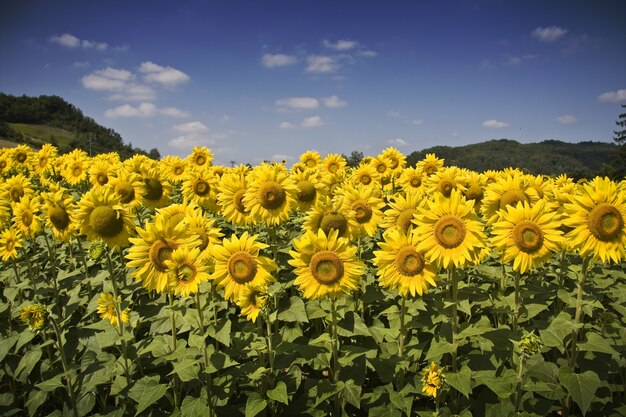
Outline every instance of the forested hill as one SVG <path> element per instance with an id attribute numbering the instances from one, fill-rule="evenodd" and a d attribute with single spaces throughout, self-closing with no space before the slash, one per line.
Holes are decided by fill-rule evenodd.
<path id="1" fill-rule="evenodd" d="M 42 95 L 37 97 L 15 96 L 0 93 L 0 138 L 10 142 L 26 143 L 36 148 L 45 143 L 51 143 L 59 148 L 60 152 L 68 152 L 76 148 L 81 149 L 93 155 L 112 151 L 116 152 L 124 159 L 138 153 L 149 155 L 147 151 L 137 148 L 133 148 L 131 144 L 125 144 L 121 136 L 112 129 L 101 126 L 91 118 L 86 116 L 76 107 L 57 96 Z M 154 148 L 149 154 L 153 157 L 158 157 L 158 151 Z"/>
<path id="2" fill-rule="evenodd" d="M 522 168 L 533 174 L 557 175 L 565 173 L 576 178 L 588 178 L 598 175 L 610 175 L 611 166 L 619 151 L 619 145 L 603 142 L 590 142 L 570 143 L 554 140 L 548 140 L 538 143 L 522 144 L 516 141 L 507 139 L 499 139 L 459 147 L 437 146 L 413 152 L 407 156 L 407 164 L 412 165 L 422 159 L 429 153 L 433 153 L 440 158 L 444 158 L 447 166 L 454 165 L 480 172 L 487 170 L 499 170 L 509 167 L 515 167 Z"/>

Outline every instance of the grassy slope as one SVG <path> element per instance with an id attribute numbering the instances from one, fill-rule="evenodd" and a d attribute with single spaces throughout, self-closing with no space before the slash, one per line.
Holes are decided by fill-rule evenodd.
<path id="1" fill-rule="evenodd" d="M 32 138 L 33 142 L 39 144 L 50 143 L 53 136 L 58 147 L 66 147 L 76 137 L 70 132 L 63 129 L 43 125 L 31 124 L 9 123 L 9 126 L 16 131 L 23 134 L 26 137 Z"/>

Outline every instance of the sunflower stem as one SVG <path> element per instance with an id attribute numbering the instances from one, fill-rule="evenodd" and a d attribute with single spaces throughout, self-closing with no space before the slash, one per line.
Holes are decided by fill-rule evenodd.
<path id="1" fill-rule="evenodd" d="M 517 333 L 518 322 L 519 318 L 519 313 L 521 301 L 520 296 L 520 284 L 521 274 L 518 272 L 514 272 L 514 306 L 512 326 L 512 333 L 514 337 Z"/>
<path id="2" fill-rule="evenodd" d="M 67 358 L 66 358 L 63 346 L 63 342 L 59 327 L 56 321 L 52 315 L 50 315 L 50 320 L 53 326 L 60 355 L 65 376 L 66 388 L 68 392 L 70 398 L 72 413 L 74 417 L 79 417 L 79 413 L 78 413 L 76 397 L 68 364 Z"/>
<path id="3" fill-rule="evenodd" d="M 172 352 L 176 351 L 177 347 L 177 334 L 176 321 L 174 307 L 174 298 L 172 293 L 168 292 L 167 295 L 169 303 L 170 310 L 171 332 L 171 348 Z"/>
<path id="4" fill-rule="evenodd" d="M 452 341 L 453 349 L 451 353 L 452 357 L 452 372 L 456 373 L 458 369 L 457 359 L 458 339 L 457 341 L 458 325 L 458 283 L 456 271 L 453 267 L 448 270 L 448 277 L 451 285 L 452 307 L 451 321 Z M 456 413 L 456 405 L 458 396 L 458 392 L 453 388 L 451 386 L 451 406 L 453 413 Z"/>
<path id="5" fill-rule="evenodd" d="M 207 392 L 208 403 L 209 409 L 209 416 L 213 417 L 214 413 L 213 401 L 212 388 L 212 377 L 210 373 L 208 373 L 209 362 L 206 341 L 206 334 L 204 322 L 204 316 L 200 298 L 199 291 L 195 293 L 196 299 L 196 306 L 198 313 L 201 334 L 203 342 L 203 351 L 204 367 L 204 371 L 202 375 L 205 385 Z"/>
<path id="6" fill-rule="evenodd" d="M 525 356 L 523 352 L 520 356 L 519 363 L 517 383 L 515 397 L 515 412 L 519 411 L 522 396 L 523 380 L 523 376 L 524 368 L 525 360 L 524 362 Z"/>
<path id="7" fill-rule="evenodd" d="M 333 366 L 332 379 L 336 386 L 339 381 L 340 372 L 339 355 L 339 344 L 337 326 L 337 314 L 335 302 L 335 296 L 330 296 L 331 309 L 332 331 L 332 346 Z M 341 416 L 341 402 L 340 393 L 337 393 L 334 400 L 335 413 L 333 414 L 336 416 Z"/>
<path id="8" fill-rule="evenodd" d="M 268 356 L 270 369 L 272 375 L 274 374 L 275 356 L 273 346 L 273 340 L 272 342 L 273 334 L 271 316 L 269 310 L 264 317 L 266 325 L 266 340 L 268 352 Z"/>
<path id="9" fill-rule="evenodd" d="M 16 284 L 17 287 L 19 284 L 21 279 L 20 277 L 19 270 L 16 263 L 14 259 L 12 259 L 12 263 L 15 274 Z M 20 303 L 20 304 L 23 303 L 23 298 L 21 293 L 21 289 L 18 289 L 18 295 Z M 55 294 L 56 296 L 57 292 L 55 289 Z"/>
<path id="10" fill-rule="evenodd" d="M 405 322 L 406 314 L 406 296 L 402 296 L 400 314 L 400 324 L 399 347 L 399 355 L 400 361 L 404 361 L 404 351 L 405 345 L 406 331 L 407 331 Z M 399 392 L 404 386 L 404 378 L 405 374 L 404 365 L 400 369 L 397 388 Z"/>

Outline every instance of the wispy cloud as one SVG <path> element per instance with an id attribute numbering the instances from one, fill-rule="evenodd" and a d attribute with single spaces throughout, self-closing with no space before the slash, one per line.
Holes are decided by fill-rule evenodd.
<path id="1" fill-rule="evenodd" d="M 391 111 L 387 113 L 388 117 L 399 120 L 405 123 L 413 125 L 420 125 L 424 123 L 423 119 L 417 118 L 410 118 L 397 111 Z"/>
<path id="2" fill-rule="evenodd" d="M 340 99 L 337 95 L 332 95 L 334 96 L 326 97 L 321 99 L 325 106 L 329 108 L 339 108 L 347 106 L 347 102 L 344 100 Z"/>
<path id="3" fill-rule="evenodd" d="M 551 26 L 547 27 L 537 27 L 531 32 L 531 36 L 539 40 L 539 41 L 549 43 L 554 42 L 560 39 L 568 33 L 567 29 L 556 26 Z"/>
<path id="4" fill-rule="evenodd" d="M 305 71 L 311 73 L 332 73 L 336 71 L 340 68 L 340 64 L 335 57 L 324 55 L 312 55 L 307 57 L 307 66 Z"/>
<path id="5" fill-rule="evenodd" d="M 139 71 L 144 74 L 144 80 L 147 82 L 154 82 L 166 87 L 173 87 L 188 82 L 191 78 L 186 74 L 179 70 L 169 66 L 166 67 L 150 62 L 143 62 L 140 66 Z"/>
<path id="6" fill-rule="evenodd" d="M 264 67 L 270 68 L 274 68 L 288 66 L 298 63 L 298 58 L 292 55 L 278 54 L 273 54 L 267 53 L 262 56 L 261 62 Z"/>
<path id="7" fill-rule="evenodd" d="M 320 103 L 318 99 L 311 97 L 290 97 L 276 100 L 275 104 L 279 109 L 286 110 L 310 110 L 317 109 Z"/>
<path id="8" fill-rule="evenodd" d="M 195 133 L 208 132 L 209 128 L 201 122 L 197 121 L 190 122 L 173 126 L 172 129 L 179 132 L 190 133 Z"/>
<path id="9" fill-rule="evenodd" d="M 111 100 L 124 101 L 150 101 L 156 99 L 156 93 L 151 87 L 141 84 L 135 83 L 136 77 L 132 72 L 122 69 L 108 67 L 104 69 L 95 71 L 82 77 L 81 82 L 84 88 L 97 91 L 104 91 L 112 93 L 108 98 Z"/>
<path id="10" fill-rule="evenodd" d="M 338 51 L 346 51 L 351 50 L 358 47 L 359 43 L 355 41 L 349 40 L 339 40 L 335 42 L 331 42 L 325 39 L 323 43 L 325 47 Z"/>
<path id="11" fill-rule="evenodd" d="M 310 128 L 323 126 L 324 122 L 320 116 L 313 116 L 306 118 L 302 121 L 301 126 L 301 127 L 306 128 Z"/>
<path id="12" fill-rule="evenodd" d="M 109 48 L 108 44 L 104 42 L 99 42 L 88 40 L 81 39 L 69 33 L 65 33 L 61 35 L 54 35 L 49 38 L 49 42 L 57 44 L 61 46 L 74 49 L 75 48 L 92 49 L 100 51 L 103 51 Z"/>
<path id="13" fill-rule="evenodd" d="M 296 127 L 292 123 L 284 121 L 279 124 L 279 128 L 284 129 L 290 129 Z"/>
<path id="14" fill-rule="evenodd" d="M 559 123 L 564 124 L 573 124 L 577 122 L 577 120 L 574 116 L 568 115 L 567 114 L 565 115 L 559 116 L 554 119 Z"/>
<path id="15" fill-rule="evenodd" d="M 386 143 L 392 146 L 400 147 L 404 147 L 408 145 L 408 142 L 401 138 L 393 138 L 395 139 L 388 140 Z"/>
<path id="16" fill-rule="evenodd" d="M 174 117 L 181 117 L 188 116 L 188 113 L 173 107 L 159 108 L 151 102 L 143 102 L 137 106 L 133 106 L 129 104 L 125 104 L 120 106 L 109 109 L 105 112 L 105 116 L 109 118 L 146 118 L 153 117 L 157 115 L 162 115 Z"/>
<path id="17" fill-rule="evenodd" d="M 626 101 L 626 89 L 621 89 L 617 91 L 614 91 L 606 92 L 598 96 L 598 101 L 603 102 L 609 102 L 616 103 L 622 101 Z"/>
<path id="18" fill-rule="evenodd" d="M 508 123 L 496 120 L 497 119 L 491 119 L 483 122 L 482 125 L 483 127 L 492 128 L 505 128 L 510 126 Z"/>

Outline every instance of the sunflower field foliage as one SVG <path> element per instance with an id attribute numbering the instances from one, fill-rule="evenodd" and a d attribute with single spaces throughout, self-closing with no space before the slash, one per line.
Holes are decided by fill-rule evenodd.
<path id="1" fill-rule="evenodd" d="M 35 151 L 23 145 L 0 152 L 0 414 L 4 416 L 375 416 L 395 417 L 408 416 L 626 416 L 626 183 L 599 177 L 575 182 L 566 176 L 532 176 L 516 168 L 478 173 L 450 165 L 432 153 L 410 168 L 404 155 L 392 147 L 362 161 L 358 167 L 348 168 L 343 156 L 307 151 L 293 166 L 277 163 L 230 167 L 214 165 L 212 151 L 198 146 L 186 157 L 167 156 L 158 162 L 138 155 L 122 161 L 116 153 L 89 156 L 78 149 L 62 156 L 51 145 Z"/>

